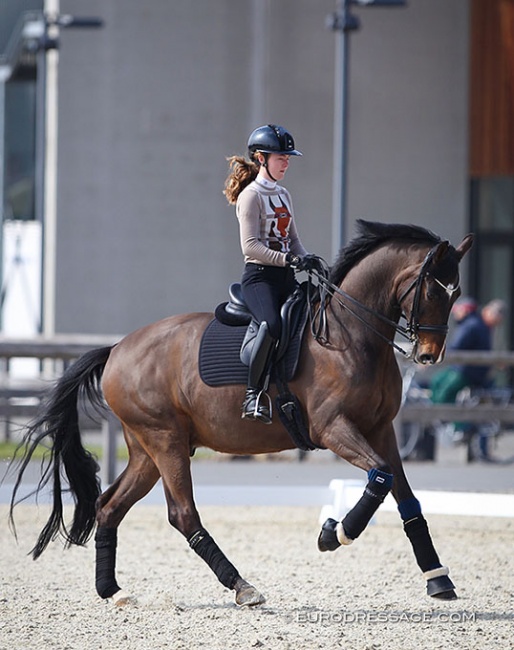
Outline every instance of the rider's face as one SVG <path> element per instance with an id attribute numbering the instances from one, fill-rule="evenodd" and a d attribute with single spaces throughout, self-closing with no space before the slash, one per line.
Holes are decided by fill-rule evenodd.
<path id="1" fill-rule="evenodd" d="M 268 153 L 267 168 L 268 173 L 265 175 L 271 178 L 269 179 L 279 181 L 283 179 L 288 168 L 290 156 L 286 154 L 280 154 L 270 153 L 269 155 Z M 264 162 L 264 156 L 261 161 Z"/>

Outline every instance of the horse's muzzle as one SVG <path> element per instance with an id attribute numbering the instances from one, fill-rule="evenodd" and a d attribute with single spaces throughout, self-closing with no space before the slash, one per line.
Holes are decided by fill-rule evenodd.
<path id="1" fill-rule="evenodd" d="M 420 354 L 417 349 L 414 355 L 414 362 L 423 365 L 431 365 L 440 364 L 444 360 L 446 349 L 446 342 L 437 352 L 433 351 L 421 352 Z"/>

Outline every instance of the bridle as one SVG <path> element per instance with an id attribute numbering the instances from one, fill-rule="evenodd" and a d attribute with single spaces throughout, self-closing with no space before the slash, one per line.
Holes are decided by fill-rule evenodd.
<path id="1" fill-rule="evenodd" d="M 429 332 L 441 334 L 446 336 L 448 329 L 448 324 L 434 325 L 425 325 L 420 322 L 420 309 L 423 284 L 429 277 L 445 290 L 450 299 L 459 289 L 459 284 L 450 283 L 446 285 L 433 275 L 429 270 L 437 247 L 433 247 L 427 254 L 416 277 L 398 299 L 398 304 L 402 312 L 401 316 L 406 322 L 405 326 L 401 325 L 355 299 L 339 287 L 328 280 L 328 266 L 325 261 L 320 258 L 318 267 L 309 271 L 308 296 L 308 302 L 311 307 L 311 330 L 313 337 L 321 344 L 325 346 L 328 342 L 326 312 L 326 308 L 331 299 L 336 300 L 339 305 L 401 354 L 409 359 L 415 357 L 416 351 L 419 344 L 419 336 L 421 332 Z M 366 319 L 347 304 L 348 302 L 352 305 L 392 327 L 396 333 L 408 340 L 413 345 L 409 353 L 394 342 L 394 338 L 390 339 L 379 331 Z M 311 287 L 311 274 L 316 276 L 319 305 L 317 310 L 313 311 L 313 287 Z M 414 294 L 410 317 L 407 317 L 402 307 L 402 303 L 413 290 Z M 339 297 L 344 298 L 346 302 L 342 302 Z"/>
<path id="2" fill-rule="evenodd" d="M 430 277 L 440 286 L 443 288 L 451 299 L 454 293 L 459 290 L 459 285 L 455 286 L 451 283 L 445 286 L 440 280 L 430 273 L 428 269 L 432 262 L 436 249 L 432 248 L 427 254 L 422 264 L 419 274 L 398 300 L 400 306 L 409 293 L 414 289 L 414 295 L 410 319 L 406 328 L 410 335 L 416 335 L 420 332 L 433 332 L 446 335 L 448 331 L 448 325 L 422 325 L 419 321 L 420 304 L 423 284 L 424 280 Z"/>

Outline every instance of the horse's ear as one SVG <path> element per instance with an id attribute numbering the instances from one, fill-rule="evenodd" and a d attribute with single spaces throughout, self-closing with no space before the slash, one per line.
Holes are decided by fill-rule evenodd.
<path id="1" fill-rule="evenodd" d="M 435 248 L 433 255 L 433 262 L 436 264 L 440 262 L 444 257 L 447 253 L 450 245 L 449 241 L 446 240 L 439 243 Z"/>
<path id="2" fill-rule="evenodd" d="M 464 238 L 460 244 L 456 249 L 456 251 L 459 261 L 462 259 L 464 255 L 468 252 L 472 245 L 474 240 L 474 234 L 467 234 Z"/>

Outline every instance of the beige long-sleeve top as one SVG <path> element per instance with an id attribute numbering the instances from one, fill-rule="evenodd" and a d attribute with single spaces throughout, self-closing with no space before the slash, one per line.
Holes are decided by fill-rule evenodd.
<path id="1" fill-rule="evenodd" d="M 271 183 L 259 175 L 256 179 L 245 188 L 238 197 L 236 205 L 236 213 L 240 227 L 240 241 L 245 263 L 253 263 L 271 266 L 286 266 L 286 256 L 288 252 L 302 256 L 308 254 L 298 235 L 295 224 L 291 197 L 288 191 L 276 183 Z"/>

